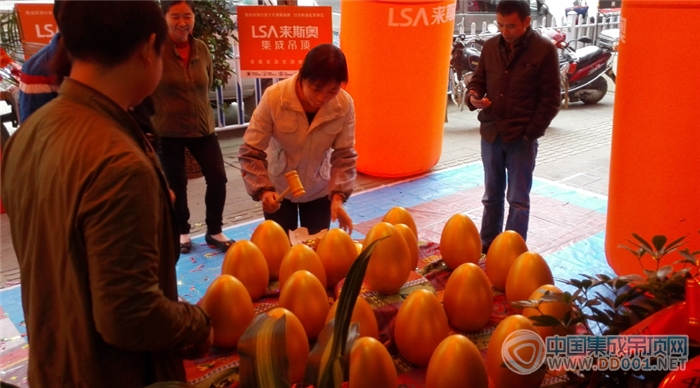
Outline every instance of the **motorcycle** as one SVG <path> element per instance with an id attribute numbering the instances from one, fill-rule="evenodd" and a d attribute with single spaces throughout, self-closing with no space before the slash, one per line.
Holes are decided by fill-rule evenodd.
<path id="1" fill-rule="evenodd" d="M 465 102 L 465 96 L 467 93 L 467 86 L 477 66 L 480 57 L 481 51 L 476 45 L 483 46 L 484 40 L 478 37 L 472 37 L 468 38 L 465 34 L 460 34 L 453 43 L 451 54 L 450 65 L 451 96 L 453 101 L 458 107 L 461 112 L 464 108 Z"/>
<path id="2" fill-rule="evenodd" d="M 461 112 L 464 109 L 467 86 L 478 64 L 482 48 L 486 40 L 497 33 L 496 27 L 492 24 L 488 26 L 488 33 L 474 36 L 469 36 L 464 33 L 464 19 L 458 24 L 459 30 L 459 34 L 454 38 L 451 51 L 450 66 L 450 78 L 451 96 L 453 101 L 458 107 Z"/>
<path id="3" fill-rule="evenodd" d="M 570 46 L 570 42 L 566 42 L 565 35 L 555 30 L 546 28 L 540 32 L 551 39 L 560 52 L 560 70 L 562 86 L 562 98 L 564 102 L 564 107 L 567 108 L 569 102 L 581 101 L 585 104 L 589 105 L 598 103 L 606 95 L 608 88 L 607 80 L 602 76 L 607 73 L 614 80 L 614 75 L 612 71 L 612 63 L 613 57 L 612 53 L 597 46 L 586 46 L 577 50 Z M 585 36 L 576 40 L 579 42 L 589 44 L 593 42 L 591 38 Z"/>

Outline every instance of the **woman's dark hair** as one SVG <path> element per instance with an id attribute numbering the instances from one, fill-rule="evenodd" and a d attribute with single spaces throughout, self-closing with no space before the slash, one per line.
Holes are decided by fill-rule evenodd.
<path id="1" fill-rule="evenodd" d="M 526 0 L 503 0 L 498 3 L 496 10 L 497 13 L 504 16 L 510 15 L 514 13 L 517 13 L 520 20 L 523 21 L 531 14 L 530 3 Z"/>
<path id="2" fill-rule="evenodd" d="M 299 81 L 307 80 L 312 83 L 324 86 L 329 83 L 334 82 L 345 84 L 348 82 L 348 70 L 345 56 L 341 50 L 332 44 L 322 44 L 315 47 L 307 53 L 299 72 Z"/>
<path id="3" fill-rule="evenodd" d="M 97 63 L 103 66 L 112 67 L 125 62 L 139 46 L 147 42 L 151 35 L 155 33 L 155 48 L 159 53 L 167 36 L 167 26 L 158 4 L 154 0 L 138 1 L 110 1 L 94 0 L 90 1 L 64 0 L 61 4 L 58 24 L 61 28 L 61 36 L 63 44 L 71 59 Z"/>
<path id="4" fill-rule="evenodd" d="M 172 6 L 181 3 L 186 3 L 192 11 L 194 14 L 195 7 L 194 2 L 191 0 L 181 0 L 169 1 L 165 0 L 167 1 L 161 1 L 161 7 L 163 15 L 167 14 L 167 13 Z"/>

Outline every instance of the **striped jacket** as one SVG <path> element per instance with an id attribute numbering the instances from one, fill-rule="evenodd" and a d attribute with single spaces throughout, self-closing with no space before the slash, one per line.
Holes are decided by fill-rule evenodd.
<path id="1" fill-rule="evenodd" d="M 20 123 L 26 120 L 35 111 L 53 99 L 58 95 L 58 87 L 56 77 L 50 73 L 49 65 L 56 51 L 59 46 L 60 34 L 56 33 L 49 44 L 41 49 L 23 64 L 20 79 L 19 109 Z"/>

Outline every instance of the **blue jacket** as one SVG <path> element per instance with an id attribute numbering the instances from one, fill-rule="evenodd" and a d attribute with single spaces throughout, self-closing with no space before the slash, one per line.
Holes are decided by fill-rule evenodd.
<path id="1" fill-rule="evenodd" d="M 56 33 L 48 45 L 44 47 L 26 61 L 22 67 L 22 74 L 20 78 L 19 108 L 20 124 L 24 121 L 34 112 L 48 102 L 57 97 L 58 86 L 56 82 L 56 76 L 52 75 L 49 68 L 49 65 L 59 45 L 59 33 Z"/>

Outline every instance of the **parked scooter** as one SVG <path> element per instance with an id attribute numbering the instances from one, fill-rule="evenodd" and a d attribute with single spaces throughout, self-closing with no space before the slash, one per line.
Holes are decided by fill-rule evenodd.
<path id="1" fill-rule="evenodd" d="M 450 70 L 451 94 L 453 102 L 457 105 L 460 111 L 464 110 L 465 100 L 465 96 L 467 92 L 467 86 L 478 64 L 484 40 L 478 37 L 468 37 L 464 34 L 459 34 L 453 43 L 450 62 Z"/>
<path id="2" fill-rule="evenodd" d="M 487 27 L 489 32 L 484 35 L 469 36 L 464 33 L 464 18 L 459 24 L 458 22 L 459 34 L 453 40 L 450 63 L 450 78 L 451 96 L 453 101 L 458 107 L 461 112 L 464 109 L 467 86 L 478 64 L 482 48 L 485 40 L 497 33 L 497 28 L 492 24 Z"/>
<path id="3" fill-rule="evenodd" d="M 562 85 L 562 98 L 564 102 L 564 107 L 567 108 L 569 102 L 581 101 L 588 105 L 597 103 L 606 95 L 608 88 L 607 80 L 602 76 L 608 72 L 612 73 L 612 53 L 597 46 L 586 46 L 576 50 L 565 39 L 565 35 L 553 29 L 543 29 L 542 33 L 550 38 L 560 51 L 560 66 Z M 591 38 L 583 36 L 576 41 L 588 44 L 593 42 Z"/>

